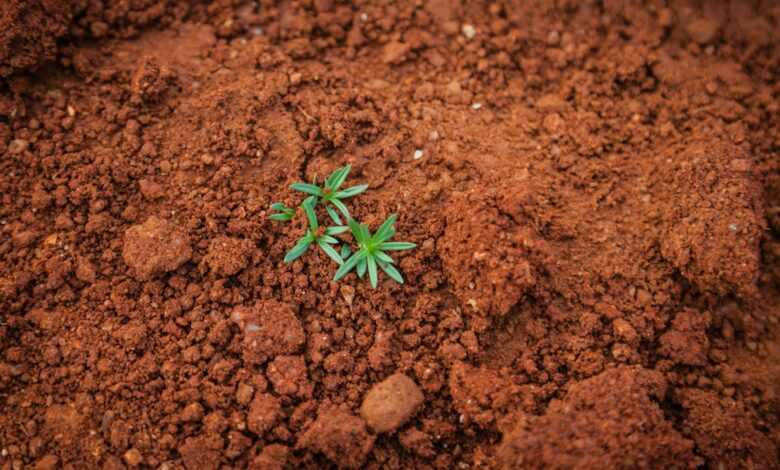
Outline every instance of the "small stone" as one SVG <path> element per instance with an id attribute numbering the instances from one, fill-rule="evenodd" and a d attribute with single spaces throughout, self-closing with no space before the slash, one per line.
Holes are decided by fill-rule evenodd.
<path id="1" fill-rule="evenodd" d="M 204 409 L 199 403 L 195 402 L 186 406 L 182 412 L 181 417 L 182 421 L 187 422 L 196 423 L 201 421 L 204 415 Z"/>
<path id="2" fill-rule="evenodd" d="M 371 388 L 364 398 L 361 408 L 361 414 L 368 424 L 378 433 L 394 431 L 410 418 L 417 410 L 423 402 L 424 397 L 418 385 L 406 375 L 401 373 L 396 373 Z"/>
<path id="3" fill-rule="evenodd" d="M 237 388 L 236 395 L 236 401 L 240 404 L 245 406 L 250 403 L 254 394 L 254 388 L 250 385 L 244 383 L 240 383 Z"/>
<path id="4" fill-rule="evenodd" d="M 418 160 L 422 158 L 423 156 L 423 151 L 419 149 L 416 149 L 413 155 L 413 159 L 416 160 Z"/>
<path id="5" fill-rule="evenodd" d="M 11 141 L 8 145 L 7 149 L 10 154 L 19 154 L 27 150 L 29 146 L 29 142 L 25 140 L 21 139 L 16 139 Z"/>
<path id="6" fill-rule="evenodd" d="M 132 448 L 125 453 L 123 457 L 126 463 L 131 467 L 135 467 L 141 464 L 143 460 L 143 457 L 140 452 L 136 449 Z"/>
<path id="7" fill-rule="evenodd" d="M 473 110 L 477 110 L 481 109 L 482 105 L 483 104 L 476 102 L 478 103 L 473 103 L 471 107 L 472 107 Z"/>
<path id="8" fill-rule="evenodd" d="M 548 94 L 543 96 L 536 101 L 536 107 L 539 111 L 546 112 L 559 112 L 565 109 L 566 105 L 566 101 L 556 94 Z"/>
<path id="9" fill-rule="evenodd" d="M 383 62 L 386 64 L 398 64 L 402 62 L 406 59 L 406 54 L 411 50 L 411 46 L 408 44 L 396 41 L 392 41 L 385 45 L 383 51 Z"/>

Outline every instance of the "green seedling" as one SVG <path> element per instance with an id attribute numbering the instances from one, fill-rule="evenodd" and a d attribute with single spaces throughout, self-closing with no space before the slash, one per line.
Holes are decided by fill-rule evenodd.
<path id="1" fill-rule="evenodd" d="M 297 182 L 291 185 L 291 189 L 305 193 L 320 199 L 324 204 L 329 215 L 334 222 L 338 225 L 342 225 L 341 219 L 338 214 L 331 206 L 331 205 L 340 211 L 348 221 L 350 218 L 349 212 L 342 200 L 353 197 L 362 193 L 368 188 L 368 185 L 362 184 L 350 187 L 346 189 L 340 190 L 340 188 L 346 179 L 351 169 L 351 165 L 347 165 L 334 171 L 326 180 L 323 187 L 314 184 Z"/>
<path id="2" fill-rule="evenodd" d="M 271 205 L 271 209 L 278 212 L 270 215 L 269 217 L 271 220 L 280 221 L 289 221 L 293 218 L 295 213 L 295 209 L 287 207 L 284 203 L 278 202 Z"/>
<path id="3" fill-rule="evenodd" d="M 349 228 L 345 226 L 340 226 L 320 227 L 314 209 L 316 202 L 316 198 L 312 197 L 306 199 L 301 206 L 305 213 L 308 220 L 308 228 L 305 235 L 297 241 L 295 245 L 286 255 L 284 259 L 284 263 L 290 263 L 304 254 L 312 245 L 316 245 L 330 258 L 340 265 L 343 264 L 343 259 L 332 245 L 337 245 L 340 241 L 333 236 L 346 232 Z"/>
<path id="4" fill-rule="evenodd" d="M 399 283 L 404 283 L 403 277 L 394 266 L 395 262 L 385 251 L 409 250 L 415 247 L 415 243 L 389 241 L 396 233 L 394 225 L 397 218 L 396 214 L 392 214 L 379 228 L 372 236 L 366 225 L 358 223 L 352 219 L 348 219 L 349 228 L 358 245 L 358 250 L 353 254 L 349 255 L 349 249 L 342 248 L 342 255 L 347 254 L 349 258 L 341 264 L 335 275 L 333 280 L 338 281 L 354 269 L 361 279 L 367 271 L 372 288 L 376 288 L 378 283 L 378 268 L 382 269 L 389 277 Z"/>

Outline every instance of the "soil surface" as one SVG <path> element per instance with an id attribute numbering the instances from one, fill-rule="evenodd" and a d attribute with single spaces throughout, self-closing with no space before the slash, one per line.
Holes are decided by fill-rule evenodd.
<path id="1" fill-rule="evenodd" d="M 743 1 L 346 1 L 8 0 L 0 2 L 0 469 L 65 468 L 452 469 L 642 467 L 777 469 L 780 432 L 780 3 L 769 0 Z M 368 192 L 349 201 L 354 216 L 374 229 L 391 213 L 398 212 L 398 238 L 419 246 L 396 257 L 405 285 L 382 277 L 376 291 L 353 274 L 333 283 L 334 263 L 314 250 L 289 265 L 281 261 L 304 226 L 269 221 L 271 202 L 298 203 L 290 183 L 321 177 L 348 163 L 354 167 L 348 182 L 370 184 Z"/>

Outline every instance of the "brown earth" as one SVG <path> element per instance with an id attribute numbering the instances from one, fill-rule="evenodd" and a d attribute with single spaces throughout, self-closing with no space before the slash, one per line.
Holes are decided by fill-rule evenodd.
<path id="1" fill-rule="evenodd" d="M 430 1 L 414 2 L 132 0 L 121 2 L 10 0 L 0 7 L 0 468 L 413 468 L 417 469 L 650 467 L 777 468 L 780 441 L 780 5 L 773 1 Z M 374 229 L 391 213 L 399 212 L 398 236 L 419 246 L 397 257 L 405 285 L 382 278 L 376 291 L 353 275 L 333 283 L 334 264 L 315 250 L 287 266 L 281 260 L 303 227 L 268 220 L 271 202 L 297 203 L 289 183 L 325 175 L 348 162 L 354 167 L 349 182 L 366 182 L 371 189 L 349 203 L 354 216 Z"/>

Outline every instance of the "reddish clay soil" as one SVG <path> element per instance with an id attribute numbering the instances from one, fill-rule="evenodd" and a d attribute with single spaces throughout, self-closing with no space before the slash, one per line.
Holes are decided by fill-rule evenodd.
<path id="1" fill-rule="evenodd" d="M 780 3 L 773 1 L 377 1 L 161 1 L 3 0 L 0 11 L 0 468 L 318 469 L 681 468 L 767 469 L 780 467 Z M 334 264 L 315 250 L 288 266 L 281 261 L 304 226 L 269 221 L 269 204 L 299 202 L 289 184 L 325 175 L 348 162 L 354 167 L 349 182 L 368 182 L 370 190 L 349 202 L 354 215 L 374 229 L 392 212 L 399 212 L 398 236 L 419 246 L 397 257 L 405 285 L 382 278 L 376 291 L 353 274 L 334 284 Z"/>

